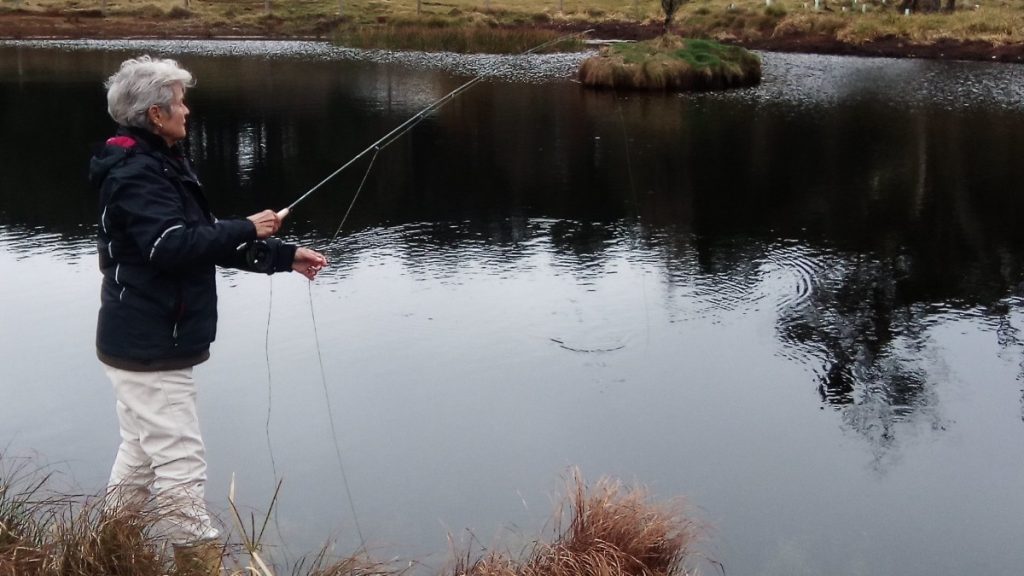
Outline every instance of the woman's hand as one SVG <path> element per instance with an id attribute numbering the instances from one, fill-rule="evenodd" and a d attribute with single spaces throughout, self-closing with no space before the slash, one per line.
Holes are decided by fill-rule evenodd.
<path id="1" fill-rule="evenodd" d="M 323 267 L 327 266 L 327 260 L 323 255 L 315 251 L 305 248 L 300 247 L 296 251 L 292 265 L 292 269 L 297 272 L 306 276 L 309 280 L 313 280 L 317 274 Z"/>
<path id="2" fill-rule="evenodd" d="M 277 232 L 281 225 L 281 221 L 276 212 L 268 209 L 248 217 L 247 219 L 253 222 L 255 226 L 258 239 L 265 239 Z"/>

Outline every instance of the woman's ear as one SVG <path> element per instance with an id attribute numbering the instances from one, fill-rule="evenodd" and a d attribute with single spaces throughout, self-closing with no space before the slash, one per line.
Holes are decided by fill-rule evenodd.
<path id="1" fill-rule="evenodd" d="M 151 124 L 152 125 L 158 128 L 162 128 L 163 117 L 163 113 L 161 109 L 158 105 L 152 105 L 147 112 L 148 118 Z"/>

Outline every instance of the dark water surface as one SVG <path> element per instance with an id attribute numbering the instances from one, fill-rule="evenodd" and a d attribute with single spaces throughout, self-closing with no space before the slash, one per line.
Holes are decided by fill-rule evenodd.
<path id="1" fill-rule="evenodd" d="M 381 153 L 341 236 L 331 241 L 367 164 L 361 163 L 299 206 L 284 235 L 327 252 L 334 264 L 310 287 L 299 277 L 221 273 L 221 324 L 212 360 L 197 369 L 214 507 L 224 511 L 229 477 L 236 472 L 240 504 L 260 510 L 269 503 L 276 477 L 285 479 L 277 526 L 293 555 L 335 535 L 343 552 L 359 543 L 330 433 L 329 396 L 360 529 L 375 551 L 439 566 L 446 559 L 447 537 L 517 550 L 544 527 L 569 466 L 578 465 L 590 480 L 605 474 L 645 483 L 659 499 L 684 495 L 713 530 L 703 549 L 734 575 L 1017 575 L 1024 565 L 1024 423 L 1022 417 L 1024 234 L 1024 67 L 766 54 L 763 86 L 717 95 L 618 95 L 585 91 L 567 79 L 578 56 L 534 60 L 355 53 L 306 44 L 242 43 L 0 45 L 0 355 L 0 445 L 54 466 L 66 482 L 90 493 L 102 489 L 117 442 L 113 397 L 91 347 L 100 282 L 94 253 L 95 197 L 84 181 L 90 146 L 110 134 L 101 82 L 129 53 L 172 53 L 196 74 L 188 147 L 221 217 L 284 206 L 364 147 L 476 72 L 492 75 Z M 322 385 L 316 334 L 328 382 Z"/>

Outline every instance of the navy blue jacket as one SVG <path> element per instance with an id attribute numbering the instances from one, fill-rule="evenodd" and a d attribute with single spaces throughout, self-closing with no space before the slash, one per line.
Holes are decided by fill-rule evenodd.
<path id="1" fill-rule="evenodd" d="M 121 128 L 90 161 L 90 181 L 99 189 L 99 264 L 103 275 L 96 341 L 98 355 L 105 363 L 126 369 L 153 370 L 184 368 L 205 360 L 216 334 L 217 308 L 215 265 L 267 273 L 290 270 L 296 248 L 275 239 L 257 240 L 255 225 L 247 220 L 217 220 L 211 213 L 198 178 L 178 148 L 169 148 L 160 137 L 140 129 Z"/>

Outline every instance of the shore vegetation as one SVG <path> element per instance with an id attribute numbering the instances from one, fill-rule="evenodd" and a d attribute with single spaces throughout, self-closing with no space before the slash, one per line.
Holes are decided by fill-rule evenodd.
<path id="1" fill-rule="evenodd" d="M 437 576 L 688 576 L 694 563 L 703 559 L 695 548 L 703 532 L 678 501 L 653 503 L 644 489 L 604 479 L 589 488 L 576 473 L 550 526 L 554 526 L 549 539 L 537 538 L 522 554 L 514 555 L 484 550 L 459 553 Z M 49 477 L 25 472 L 26 467 L 1 469 L 8 461 L 0 461 L 0 576 L 195 576 L 176 571 L 171 552 L 160 535 L 163 514 L 154 503 L 115 512 L 105 509 L 103 496 L 88 497 L 55 493 L 49 489 Z M 330 545 L 287 566 L 277 566 L 261 538 L 267 522 L 243 520 L 234 503 L 234 481 L 229 499 L 236 527 L 221 552 L 226 575 L 273 576 L 278 573 L 299 576 L 396 576 L 407 571 L 392 561 L 379 563 L 362 551 L 337 557 Z"/>
<path id="2" fill-rule="evenodd" d="M 0 38 L 46 37 L 122 38 L 129 37 L 221 37 L 336 38 L 339 42 L 380 48 L 514 52 L 541 30 L 557 35 L 594 28 L 594 39 L 651 39 L 665 32 L 666 23 L 673 34 L 760 49 L 898 56 L 943 57 L 1024 61 L 1024 0 L 704 0 L 670 1 L 673 15 L 667 19 L 663 0 L 361 0 L 305 0 L 299 3 L 276 0 L 0 0 Z"/>

